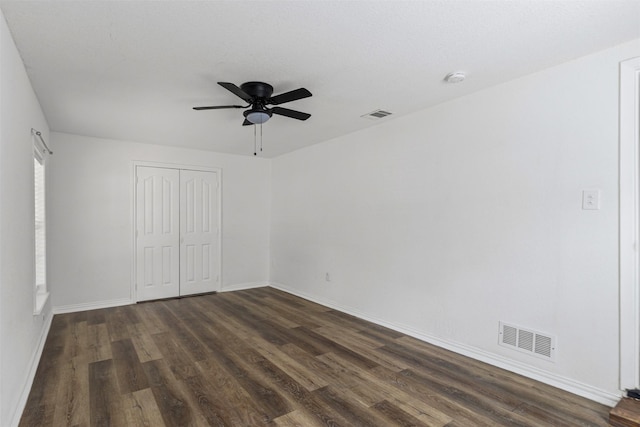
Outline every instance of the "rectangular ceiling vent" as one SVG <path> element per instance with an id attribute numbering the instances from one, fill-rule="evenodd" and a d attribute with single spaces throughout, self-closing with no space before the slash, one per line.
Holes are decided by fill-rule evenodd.
<path id="1" fill-rule="evenodd" d="M 379 109 L 374 111 L 361 116 L 361 117 L 366 118 L 371 120 L 375 120 L 383 118 L 388 116 L 392 114 L 393 113 L 383 110 Z"/>
<path id="2" fill-rule="evenodd" d="M 551 361 L 555 360 L 555 346 L 556 341 L 555 337 L 549 334 L 538 332 L 533 330 L 499 322 L 499 345 L 509 348 Z"/>

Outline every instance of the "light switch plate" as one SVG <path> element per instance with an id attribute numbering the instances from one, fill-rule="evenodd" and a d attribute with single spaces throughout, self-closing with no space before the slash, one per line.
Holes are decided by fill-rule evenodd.
<path id="1" fill-rule="evenodd" d="M 600 210 L 600 190 L 583 190 L 582 207 L 583 210 Z"/>

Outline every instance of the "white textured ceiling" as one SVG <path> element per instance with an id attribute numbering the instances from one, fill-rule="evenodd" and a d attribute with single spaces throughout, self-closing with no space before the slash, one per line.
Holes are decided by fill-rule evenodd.
<path id="1" fill-rule="evenodd" d="M 331 1 L 0 1 L 2 9 L 52 131 L 251 155 L 253 151 L 253 126 L 242 127 L 242 110 L 192 111 L 193 106 L 243 103 L 215 82 L 222 81 L 237 83 L 256 80 L 272 83 L 276 94 L 305 86 L 314 96 L 282 106 L 313 114 L 306 122 L 275 116 L 263 126 L 264 156 L 271 157 L 379 123 L 359 117 L 380 107 L 395 113 L 384 121 L 624 42 L 640 36 L 640 0 L 525 0 Z M 443 76 L 458 69 L 467 72 L 467 80 L 459 85 L 444 84 Z"/>

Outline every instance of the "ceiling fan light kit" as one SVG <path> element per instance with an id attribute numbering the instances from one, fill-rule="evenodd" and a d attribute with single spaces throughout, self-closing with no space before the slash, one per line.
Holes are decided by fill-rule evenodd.
<path id="1" fill-rule="evenodd" d="M 262 110 L 257 110 L 251 109 L 253 110 L 248 110 L 244 112 L 244 116 L 245 116 L 247 120 L 253 124 L 262 124 L 269 120 L 272 115 L 272 111 Z"/>

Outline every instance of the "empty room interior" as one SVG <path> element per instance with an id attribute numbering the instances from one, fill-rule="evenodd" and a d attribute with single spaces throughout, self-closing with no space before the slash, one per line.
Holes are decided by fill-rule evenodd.
<path id="1" fill-rule="evenodd" d="M 640 0 L 211 1 L 0 1 L 0 426 L 363 425 L 487 426 L 608 425 L 611 409 L 631 400 L 640 385 L 640 295 L 637 252 L 640 112 Z"/>

